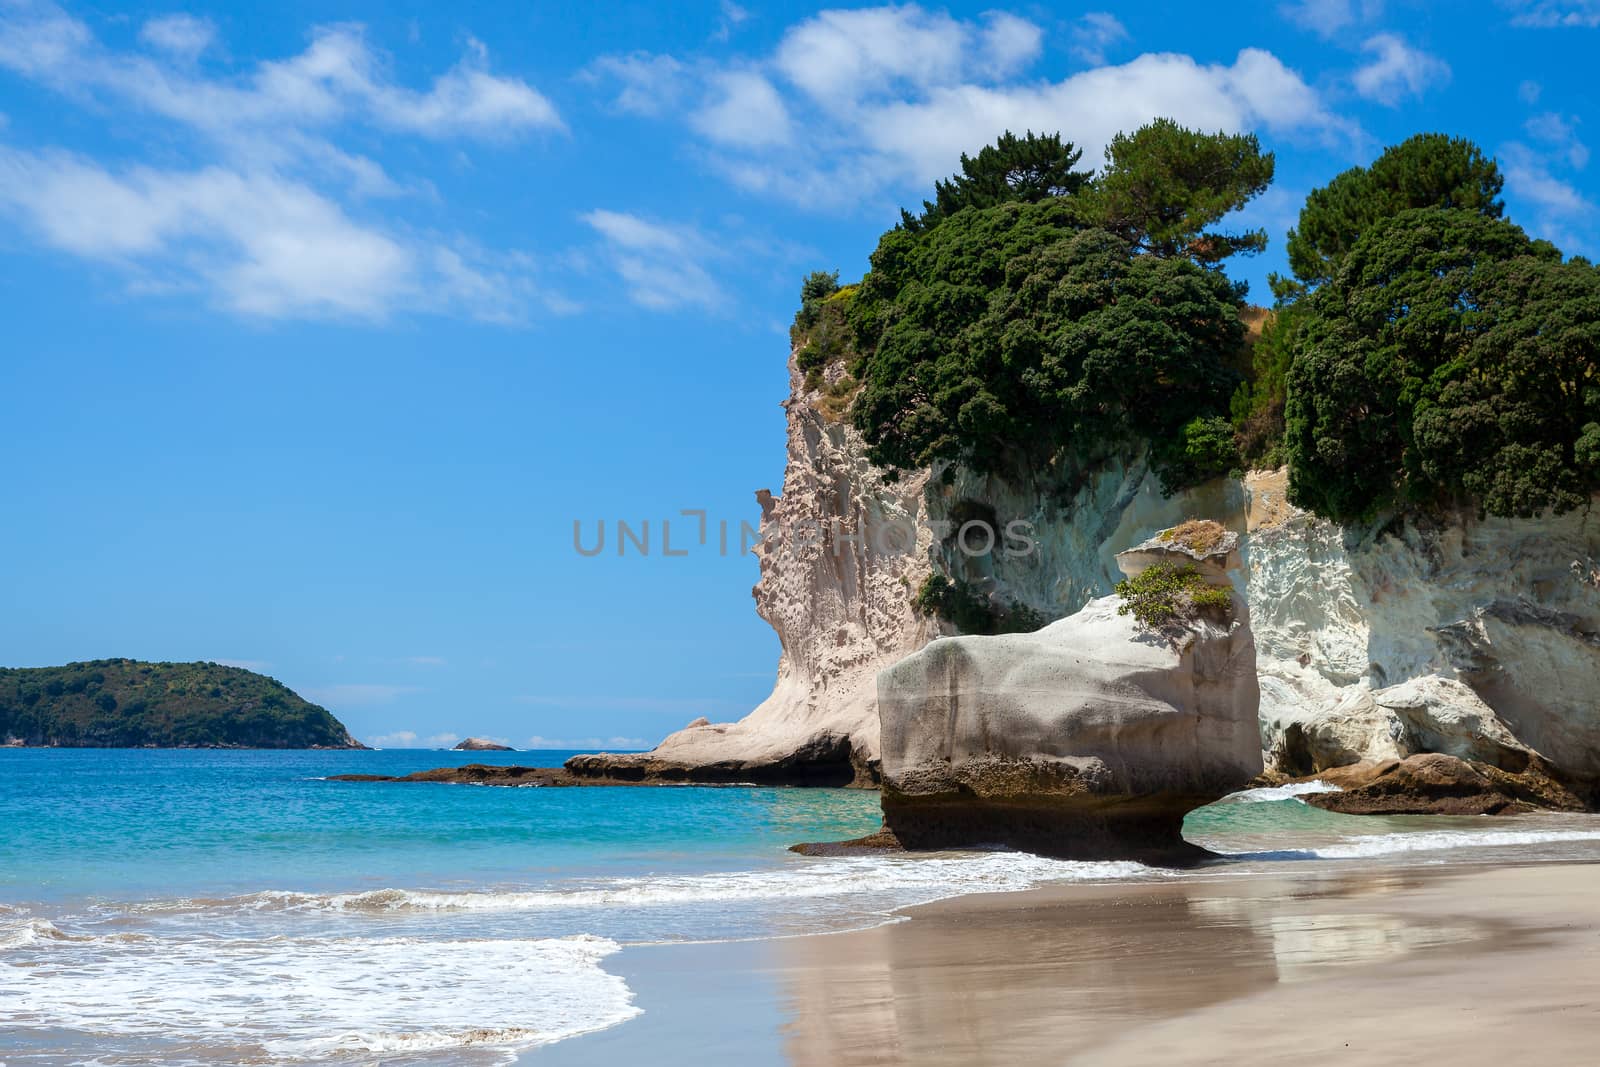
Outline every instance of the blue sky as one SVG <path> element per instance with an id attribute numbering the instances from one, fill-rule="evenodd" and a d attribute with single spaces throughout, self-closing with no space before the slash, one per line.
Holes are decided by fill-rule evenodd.
<path id="1" fill-rule="evenodd" d="M 1304 193 L 1415 131 L 1469 135 L 1502 161 L 1511 217 L 1573 253 L 1600 253 L 1589 127 L 1600 2 L 1437 3 L 1361 0 L 1221 5 L 983 5 L 828 8 L 794 4 L 474 5 L 470 11 L 411 3 L 70 7 L 0 0 L 0 291 L 9 333 L 0 352 L 0 461 L 8 478 L 0 520 L 0 663 L 22 667 L 109 656 L 234 662 L 266 671 L 338 713 L 361 739 L 398 747 L 472 733 L 555 747 L 652 742 L 695 717 L 737 718 L 768 693 L 778 642 L 751 607 L 755 560 L 693 544 L 683 557 L 662 558 L 659 522 L 692 508 L 735 524 L 756 519 L 753 490 L 782 482 L 786 332 L 802 273 L 820 266 L 859 276 L 878 234 L 957 162 L 1008 127 L 1059 130 L 1095 162 L 1112 134 L 1162 114 L 1204 128 L 1253 129 L 1278 156 L 1277 184 L 1245 213 L 1275 239 L 1267 255 L 1231 266 L 1261 301 Z M 581 558 L 572 548 L 573 520 L 652 520 L 651 556 Z"/>

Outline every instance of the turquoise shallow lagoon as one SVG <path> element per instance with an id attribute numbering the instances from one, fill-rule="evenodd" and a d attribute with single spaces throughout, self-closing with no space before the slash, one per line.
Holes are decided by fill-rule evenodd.
<path id="1" fill-rule="evenodd" d="M 1288 865 L 1473 864 L 1600 858 L 1600 818 L 1546 815 L 1513 819 L 1366 819 L 1326 814 L 1282 790 L 1257 790 L 1190 814 L 1187 836 L 1231 857 L 1182 875 L 1129 862 L 1073 863 L 1002 851 L 809 859 L 787 851 L 792 842 L 857 837 L 880 823 L 875 792 L 741 787 L 523 788 L 325 781 L 336 773 L 401 774 L 449 763 L 518 762 L 554 766 L 569 753 L 273 752 L 0 749 L 0 1062 L 22 1064 L 344 1063 L 501 1063 L 537 1046 L 624 1023 L 638 1012 L 631 989 L 606 964 L 623 945 L 793 937 L 882 924 L 902 907 L 963 894 L 1076 883 L 1243 877 Z"/>
<path id="2" fill-rule="evenodd" d="M 769 853 L 779 855 L 795 840 L 863 834 L 878 826 L 876 795 L 859 791 L 695 788 L 629 789 L 522 789 L 325 782 L 326 775 L 352 773 L 397 775 L 440 766 L 475 763 L 557 766 L 572 752 L 98 750 L 94 749 L 0 750 L 0 899 L 51 900 L 89 895 L 115 897 L 234 892 L 281 886 L 307 890 L 482 884 L 485 880 L 554 878 L 580 874 L 717 869 Z"/>

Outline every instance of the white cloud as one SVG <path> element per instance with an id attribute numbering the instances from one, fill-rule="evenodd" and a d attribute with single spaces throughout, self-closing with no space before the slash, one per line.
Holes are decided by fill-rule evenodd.
<path id="1" fill-rule="evenodd" d="M 1523 102 L 1530 105 L 1537 103 L 1542 92 L 1542 86 L 1538 82 L 1531 80 L 1525 80 L 1519 86 L 1518 95 Z"/>
<path id="2" fill-rule="evenodd" d="M 650 221 L 635 214 L 595 209 L 581 218 L 602 237 L 608 261 L 627 287 L 632 301 L 651 310 L 669 310 L 694 305 L 713 311 L 725 305 L 725 295 L 701 262 L 715 255 L 710 244 L 691 228 Z"/>
<path id="3" fill-rule="evenodd" d="M 139 38 L 146 44 L 187 60 L 192 60 L 209 48 L 215 39 L 216 31 L 215 25 L 208 19 L 197 18 L 186 14 L 173 14 L 148 19 L 141 28 Z"/>
<path id="4" fill-rule="evenodd" d="M 1508 197 L 1529 206 L 1533 219 L 1530 232 L 1548 239 L 1569 252 L 1578 251 L 1592 254 L 1597 250 L 1593 238 L 1598 208 L 1572 183 L 1559 177 L 1553 172 L 1551 159 L 1521 143 L 1512 142 L 1503 146 L 1497 154 L 1497 160 L 1504 175 Z"/>
<path id="5" fill-rule="evenodd" d="M 427 92 L 414 92 L 403 88 L 381 84 L 369 78 L 352 85 L 358 95 L 367 98 L 379 123 L 433 137 L 469 136 L 497 138 L 532 129 L 565 129 L 556 109 L 548 99 L 521 80 L 494 76 L 487 71 L 487 49 L 474 39 L 468 58 L 437 80 Z"/>
<path id="6" fill-rule="evenodd" d="M 1535 115 L 1526 121 L 1525 128 L 1531 137 L 1542 142 L 1563 155 L 1571 166 L 1580 170 L 1586 166 L 1590 154 L 1586 145 L 1577 137 L 1576 126 L 1580 120 L 1575 116 L 1568 117 L 1557 113 L 1551 112 Z"/>
<path id="7" fill-rule="evenodd" d="M 414 666 L 441 667 L 447 665 L 447 661 L 444 657 L 428 655 L 413 656 L 405 657 L 404 661 L 409 664 Z"/>
<path id="8" fill-rule="evenodd" d="M 393 198 L 418 191 L 416 186 L 394 180 L 377 161 L 341 148 L 333 138 L 351 124 L 430 138 L 502 140 L 519 132 L 562 128 L 553 105 L 523 81 L 489 73 L 486 48 L 471 40 L 460 63 L 420 91 L 393 81 L 385 57 L 368 47 L 358 25 L 314 28 L 306 49 L 287 59 L 261 62 L 236 77 L 202 73 L 193 60 L 216 43 L 212 23 L 181 14 L 150 19 L 139 30 L 148 51 L 117 51 L 101 44 L 87 26 L 55 5 L 22 1 L 0 9 L 0 66 L 65 96 L 118 128 L 142 117 L 192 132 L 192 163 L 178 163 L 186 144 L 165 135 L 138 141 L 160 146 L 160 163 L 107 162 L 50 148 L 0 148 L 0 208 L 49 247 L 123 271 L 130 291 L 154 294 L 200 293 L 219 309 L 256 318 L 384 319 L 398 309 L 458 315 L 494 322 L 519 322 L 531 302 L 556 303 L 560 298 L 534 290 L 531 260 L 514 253 L 490 254 L 462 238 L 425 233 L 403 224 L 360 217 L 344 199 Z"/>
<path id="9" fill-rule="evenodd" d="M 562 129 L 561 119 L 548 99 L 521 80 L 489 74 L 485 47 L 473 40 L 461 62 L 422 92 L 393 83 L 386 75 L 384 59 L 366 44 L 361 27 L 352 24 L 315 27 L 306 50 L 288 59 L 262 62 L 243 79 L 212 78 L 143 54 L 114 52 L 101 46 L 85 24 L 51 4 L 23 3 L 0 21 L 0 65 L 69 95 L 103 95 L 220 137 L 234 137 L 283 127 L 304 129 L 358 119 L 386 128 L 435 137 L 499 138 L 528 129 Z"/>
<path id="10" fill-rule="evenodd" d="M 418 736 L 414 731 L 404 730 L 388 734 L 369 737 L 365 742 L 371 747 L 380 749 L 389 748 L 406 748 L 417 747 Z"/>
<path id="11" fill-rule="evenodd" d="M 1039 26 L 1025 19 L 1003 12 L 989 12 L 985 16 L 989 23 L 981 30 L 979 53 L 979 71 L 993 78 L 1003 78 L 1023 69 L 1037 59 L 1042 52 L 1043 32 Z M 1109 19 L 1114 24 L 1116 20 L 1112 16 L 1101 14 L 1085 16 L 1089 19 Z"/>
<path id="12" fill-rule="evenodd" d="M 745 706 L 734 701 L 718 698 L 670 698 L 603 696 L 568 697 L 554 696 L 524 696 L 515 698 L 517 703 L 568 710 L 631 711 L 664 712 L 677 714 L 688 713 L 693 717 L 707 714 L 719 708 L 739 708 Z"/>
<path id="13" fill-rule="evenodd" d="M 1364 97 L 1391 107 L 1398 106 L 1406 96 L 1419 96 L 1430 87 L 1447 83 L 1451 75 L 1448 65 L 1436 57 L 1407 45 L 1401 37 L 1391 34 L 1378 34 L 1365 41 L 1361 49 L 1373 56 L 1372 61 L 1355 72 L 1352 79 L 1357 92 Z"/>
<path id="14" fill-rule="evenodd" d="M 714 74 L 711 79 L 711 99 L 690 117 L 691 125 L 709 139 L 720 144 L 744 147 L 757 147 L 786 144 L 791 139 L 790 123 L 786 108 L 776 89 L 761 75 L 746 70 Z"/>
<path id="15" fill-rule="evenodd" d="M 388 734 L 368 737 L 365 742 L 371 747 L 379 749 L 444 749 L 452 747 L 462 739 L 456 733 L 441 733 L 421 738 L 415 731 L 401 730 Z M 493 738 L 499 743 L 507 743 Z"/>
<path id="16" fill-rule="evenodd" d="M 1369 22 L 1381 16 L 1383 9 L 1382 0 L 1300 0 L 1282 7 L 1283 13 L 1289 20 L 1326 38 L 1334 36 L 1343 30 L 1362 22 Z"/>
<path id="17" fill-rule="evenodd" d="M 1085 63 L 1096 66 L 1103 65 L 1106 60 L 1106 52 L 1112 46 L 1128 39 L 1129 35 L 1125 27 L 1113 14 L 1106 12 L 1090 12 L 1081 17 L 1073 31 L 1074 44 L 1072 50 L 1074 55 Z"/>
<path id="18" fill-rule="evenodd" d="M 731 0 L 721 0 L 720 11 L 720 19 L 717 30 L 712 35 L 712 41 L 724 42 L 729 40 L 734 30 L 748 20 L 750 16 L 748 10 Z"/>
<path id="19" fill-rule="evenodd" d="M 341 206 L 304 183 L 274 174 L 246 174 L 219 167 L 182 171 L 135 167 L 116 173 L 92 161 L 60 152 L 33 153 L 0 148 L 0 206 L 52 248 L 125 269 L 135 289 L 201 292 L 217 307 L 246 316 L 382 320 L 399 306 L 501 321 L 513 320 L 526 283 L 487 264 L 472 264 L 455 249 L 352 219 Z"/>
<path id="20" fill-rule="evenodd" d="M 1005 131 L 1061 132 L 1076 143 L 1092 166 L 1114 135 L 1163 116 L 1209 130 L 1268 130 L 1276 135 L 1345 139 L 1354 126 L 1329 112 L 1305 80 L 1268 51 L 1244 48 L 1231 63 L 1203 64 L 1181 53 L 1145 54 L 1121 65 L 1094 67 L 1056 82 L 1028 77 L 1027 70 L 1040 53 L 1041 33 L 1034 23 L 1002 14 L 967 20 L 909 5 L 820 13 L 787 29 L 773 53 L 726 61 L 674 59 L 668 68 L 656 57 L 612 57 L 605 68 L 628 95 L 663 68 L 699 84 L 711 103 L 682 117 L 702 147 L 701 159 L 743 190 L 827 209 L 917 190 L 952 171 L 963 152 L 973 153 Z M 1121 24 L 1100 12 L 1082 24 L 1097 34 L 1089 42 L 1115 40 Z M 680 121 L 679 111 L 651 108 L 666 121 Z"/>
<path id="21" fill-rule="evenodd" d="M 212 661 L 225 666 L 234 667 L 259 673 L 264 673 L 272 665 L 267 661 L 244 659 L 217 659 Z"/>
<path id="22" fill-rule="evenodd" d="M 676 109 L 693 86 L 693 80 L 687 67 L 672 56 L 635 52 L 624 55 L 603 56 L 596 60 L 579 76 L 582 81 L 592 84 L 608 81 L 616 83 L 618 88 L 612 105 L 619 111 L 649 117 L 659 116 Z"/>
<path id="23" fill-rule="evenodd" d="M 1518 12 L 1512 18 L 1513 25 L 1538 28 L 1589 28 L 1600 27 L 1600 0 L 1508 0 L 1508 5 Z"/>
<path id="24" fill-rule="evenodd" d="M 1000 88 L 968 86 L 937 90 L 921 101 L 885 104 L 862 117 L 863 138 L 883 166 L 905 181 L 922 182 L 948 171 L 962 151 L 973 151 L 1006 130 L 1067 131 L 1084 150 L 1085 159 L 1097 162 L 1102 150 L 1117 132 L 1132 129 L 1163 115 L 1200 128 L 1238 130 L 1260 125 L 1282 130 L 1328 127 L 1333 124 L 1308 85 L 1269 53 L 1246 48 L 1231 66 L 1199 64 L 1189 57 L 1170 54 L 1146 54 L 1125 65 L 1092 69 L 1054 84 Z"/>
<path id="25" fill-rule="evenodd" d="M 987 81 L 1011 75 L 1038 57 L 1042 35 L 1036 26 L 1012 15 L 991 13 L 986 24 L 959 21 L 945 14 L 927 12 L 914 4 L 863 9 L 823 11 L 787 31 L 773 59 L 777 70 L 815 102 L 832 111 L 849 108 L 863 98 L 898 90 L 955 84 L 969 77 Z"/>
<path id="26" fill-rule="evenodd" d="M 1594 207 L 1575 186 L 1552 175 L 1546 162 L 1524 145 L 1513 142 L 1505 146 L 1499 154 L 1499 161 L 1504 171 L 1508 190 L 1512 195 L 1528 201 L 1546 213 L 1565 218 L 1587 215 L 1594 211 Z"/>
<path id="27" fill-rule="evenodd" d="M 527 740 L 524 747 L 531 750 L 626 750 L 645 749 L 651 747 L 644 739 L 618 736 L 607 738 L 594 737 L 573 739 L 554 739 L 535 735 Z"/>

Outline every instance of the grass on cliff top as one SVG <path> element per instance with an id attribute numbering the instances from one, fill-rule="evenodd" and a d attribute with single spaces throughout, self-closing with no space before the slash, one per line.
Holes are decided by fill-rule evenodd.
<path id="1" fill-rule="evenodd" d="M 1227 531 L 1221 524 L 1212 520 L 1190 519 L 1174 527 L 1163 531 L 1157 535 L 1160 540 L 1187 548 L 1202 556 L 1210 552 L 1221 543 Z"/>
<path id="2" fill-rule="evenodd" d="M 1119 581 L 1114 592 L 1124 600 L 1118 607 L 1119 615 L 1132 614 L 1139 623 L 1170 636 L 1174 630 L 1206 614 L 1226 615 L 1231 603 L 1229 588 L 1209 585 L 1194 566 L 1157 563 L 1135 576 Z"/>

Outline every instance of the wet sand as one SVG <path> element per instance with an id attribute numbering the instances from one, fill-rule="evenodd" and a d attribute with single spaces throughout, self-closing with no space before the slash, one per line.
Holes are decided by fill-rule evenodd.
<path id="1" fill-rule="evenodd" d="M 1013 894 L 969 896 L 906 910 L 904 920 L 867 931 L 770 941 L 629 948 L 606 963 L 625 976 L 645 1014 L 622 1026 L 523 1054 L 526 1064 L 862 1065 L 1219 1064 L 1285 1059 L 1294 1064 L 1571 1064 L 1594 1062 L 1600 1042 L 1600 865 L 1550 863 L 1527 867 L 1326 868 L 1185 877 L 1157 883 L 1060 886 Z"/>

